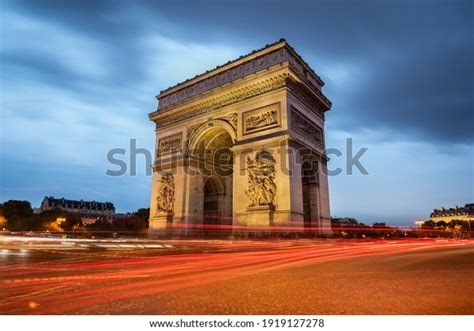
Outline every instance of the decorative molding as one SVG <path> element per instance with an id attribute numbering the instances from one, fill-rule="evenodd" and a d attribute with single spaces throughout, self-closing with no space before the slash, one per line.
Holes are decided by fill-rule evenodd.
<path id="1" fill-rule="evenodd" d="M 174 213 L 175 193 L 175 189 L 174 178 L 171 174 L 167 174 L 163 176 L 159 182 L 158 191 L 156 200 L 157 204 L 156 210 L 156 214 L 163 213 Z"/>
<path id="2" fill-rule="evenodd" d="M 159 97 L 159 109 L 165 109 L 169 107 L 192 97 L 236 80 L 263 70 L 286 61 L 293 57 L 286 48 L 281 48 L 243 63 L 240 65 L 210 77 L 197 82 L 196 83 L 163 97 Z M 297 62 L 294 58 L 290 63 L 294 64 Z"/>
<path id="3" fill-rule="evenodd" d="M 205 124 L 205 122 L 203 123 L 201 123 L 190 125 L 187 127 L 187 138 L 188 142 L 194 134 L 201 126 Z"/>
<path id="4" fill-rule="evenodd" d="M 300 132 L 318 144 L 318 145 L 323 146 L 323 136 L 322 129 L 315 124 L 297 111 L 296 109 L 292 108 L 291 117 L 291 127 Z"/>
<path id="5" fill-rule="evenodd" d="M 238 114 L 234 112 L 221 117 L 215 119 L 220 120 L 222 120 L 226 122 L 231 126 L 235 134 L 237 131 L 237 126 Z M 197 131 L 202 127 L 205 125 L 212 125 L 212 122 L 206 121 L 208 122 L 203 122 L 187 126 L 187 138 L 188 144 L 192 138 Z"/>
<path id="6" fill-rule="evenodd" d="M 248 188 L 245 192 L 249 199 L 249 207 L 268 206 L 272 206 L 273 204 L 276 191 L 275 176 L 275 161 L 269 153 L 263 151 L 258 153 L 254 159 L 247 157 L 247 165 L 246 169 L 248 178 Z"/>
<path id="7" fill-rule="evenodd" d="M 150 117 L 157 117 L 152 119 L 157 122 L 157 126 L 161 127 L 176 123 L 183 120 L 202 114 L 212 112 L 212 111 L 237 102 L 262 94 L 275 90 L 282 87 L 286 86 L 288 80 L 295 79 L 290 73 L 282 73 L 282 74 L 272 77 L 260 82 L 234 90 L 198 103 L 194 105 L 169 114 L 163 114 L 161 115 L 156 112 L 151 114 Z"/>
<path id="8" fill-rule="evenodd" d="M 302 102 L 306 104 L 312 112 L 324 120 L 324 110 L 321 109 L 321 103 L 313 97 L 310 93 L 306 91 L 306 89 L 302 87 L 300 83 L 293 81 L 289 81 L 287 85 L 289 90 L 294 93 L 297 99 Z M 330 106 L 332 104 L 326 99 L 323 101 L 328 101 Z"/>
<path id="9" fill-rule="evenodd" d="M 158 144 L 159 148 L 158 146 L 157 156 L 160 156 L 168 154 L 175 152 L 180 152 L 182 149 L 182 134 L 181 132 L 176 134 L 159 139 Z"/>
<path id="10" fill-rule="evenodd" d="M 227 121 L 233 128 L 236 133 L 237 130 L 238 114 L 235 112 L 233 112 L 222 118 L 223 119 Z"/>
<path id="11" fill-rule="evenodd" d="M 242 115 L 242 126 L 244 135 L 281 126 L 280 111 L 280 103 L 276 103 L 271 105 L 265 106 L 260 108 L 245 112 Z"/>

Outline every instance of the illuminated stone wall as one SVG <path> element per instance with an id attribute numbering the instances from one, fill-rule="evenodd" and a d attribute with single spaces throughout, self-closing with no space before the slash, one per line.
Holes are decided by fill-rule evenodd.
<path id="1" fill-rule="evenodd" d="M 236 231 L 285 231 L 288 226 L 330 235 L 330 213 L 324 137 L 324 113 L 332 105 L 320 90 L 324 84 L 314 72 L 286 42 L 282 40 L 164 91 L 158 94 L 159 108 L 148 116 L 156 125 L 156 147 L 150 206 L 150 233 L 205 234 L 216 228 L 229 232 Z M 314 167 L 311 172 L 307 195 L 311 201 L 303 204 L 302 162 L 310 162 Z M 230 172 L 208 172 L 209 168 L 216 167 L 230 170 Z M 312 220 L 304 221 L 305 210 Z M 215 214 L 219 222 L 211 221 Z"/>

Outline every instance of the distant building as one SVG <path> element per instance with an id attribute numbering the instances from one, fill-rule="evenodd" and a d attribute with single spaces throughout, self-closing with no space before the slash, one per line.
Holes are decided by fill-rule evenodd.
<path id="1" fill-rule="evenodd" d="M 107 202 L 88 201 L 80 200 L 71 200 L 63 198 L 55 198 L 50 196 L 44 198 L 39 209 L 40 211 L 44 211 L 56 208 L 58 208 L 69 212 L 81 214 L 82 216 L 86 216 L 90 218 L 95 218 L 103 216 L 110 217 L 115 215 L 115 208 L 112 202 Z"/>
<path id="2" fill-rule="evenodd" d="M 474 221 L 474 203 L 470 203 L 465 205 L 464 207 L 460 207 L 456 206 L 453 208 L 446 209 L 444 208 L 438 209 L 434 209 L 430 216 L 430 220 L 436 223 L 443 221 L 446 223 L 448 223 L 454 220 L 469 221 Z"/>

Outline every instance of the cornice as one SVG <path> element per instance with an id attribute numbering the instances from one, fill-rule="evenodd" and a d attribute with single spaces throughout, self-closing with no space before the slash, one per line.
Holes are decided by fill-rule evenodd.
<path id="1" fill-rule="evenodd" d="M 236 59 L 228 61 L 227 63 L 217 66 L 213 69 L 207 71 L 194 77 L 177 84 L 166 89 L 161 91 L 157 97 L 157 98 L 165 96 L 177 91 L 178 90 L 195 83 L 199 80 L 202 80 L 226 70 L 230 69 L 243 63 L 249 60 L 280 47 L 286 43 L 286 40 L 282 38 L 278 41 L 274 43 L 266 45 L 260 49 L 254 50 L 250 53 L 243 55 Z"/>
<path id="2" fill-rule="evenodd" d="M 325 119 L 324 112 L 329 111 L 332 104 L 324 95 L 319 95 L 315 96 L 311 93 L 303 86 L 299 83 L 293 81 L 289 81 L 287 85 L 288 90 L 294 97 L 298 101 L 304 104 L 315 114 L 323 120 Z"/>
<path id="3" fill-rule="evenodd" d="M 211 112 L 215 110 L 234 103 L 248 99 L 255 96 L 275 90 L 282 87 L 286 86 L 288 80 L 297 80 L 290 72 L 285 72 L 280 74 L 270 77 L 259 82 L 238 88 L 204 100 L 170 113 L 160 114 L 160 110 L 150 114 L 149 115 L 150 120 L 155 121 L 159 127 L 164 126 L 184 120 L 204 113 Z"/>
<path id="4" fill-rule="evenodd" d="M 158 110 L 165 110 L 191 98 L 219 87 L 259 72 L 279 64 L 288 63 L 310 87 L 316 93 L 321 93 L 321 87 L 325 84 L 320 78 L 284 39 L 274 44 L 268 45 L 264 48 L 218 67 L 213 70 L 197 76 L 193 78 L 161 92 L 157 97 L 159 104 Z"/>

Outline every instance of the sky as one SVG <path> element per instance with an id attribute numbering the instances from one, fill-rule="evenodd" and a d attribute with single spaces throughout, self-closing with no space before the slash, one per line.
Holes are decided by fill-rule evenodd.
<path id="1" fill-rule="evenodd" d="M 136 139 L 137 146 L 152 151 L 154 147 L 154 126 L 146 115 L 157 108 L 156 94 L 168 87 L 282 38 L 286 39 L 325 82 L 324 93 L 334 104 L 326 116 L 326 142 L 328 148 L 338 148 L 345 154 L 347 138 L 353 139 L 354 153 L 360 148 L 368 148 L 360 160 L 369 175 L 364 175 L 356 170 L 350 176 L 346 171 L 329 179 L 331 214 L 337 217 L 355 217 L 366 223 L 381 221 L 398 225 L 412 225 L 416 218 L 427 218 L 432 208 L 449 207 L 474 202 L 473 65 L 474 53 L 473 3 L 469 1 L 369 1 L 204 1 L 200 3 L 196 1 L 15 1 L 1 0 L 0 5 L 0 107 L 1 112 L 0 141 L 0 201 L 12 199 L 28 200 L 37 207 L 44 196 L 113 202 L 120 213 L 148 206 L 152 179 L 146 175 L 144 158 L 139 157 L 137 175 L 107 176 L 105 171 L 115 168 L 107 162 L 106 153 L 115 147 L 129 150 L 130 139 Z M 332 157 L 328 168 L 345 167 L 345 158 Z"/>

